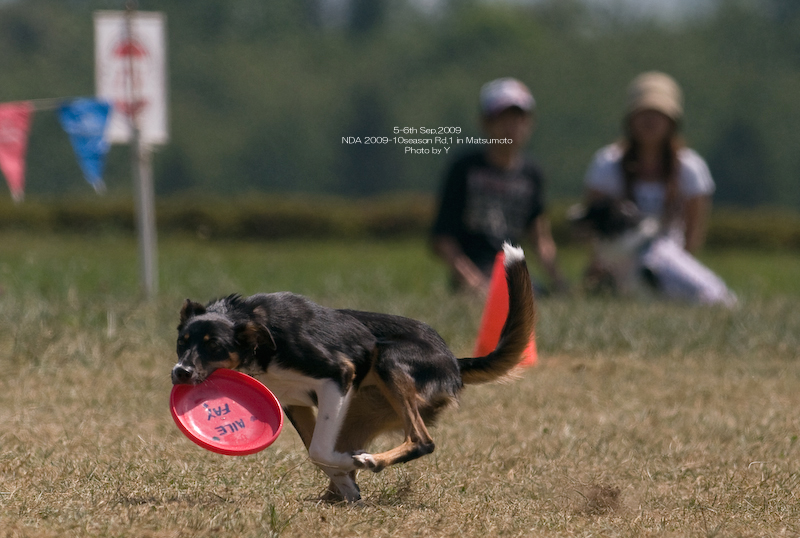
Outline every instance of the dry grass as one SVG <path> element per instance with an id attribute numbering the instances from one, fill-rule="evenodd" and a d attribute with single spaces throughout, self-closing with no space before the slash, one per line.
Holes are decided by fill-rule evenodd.
<path id="1" fill-rule="evenodd" d="M 743 295 L 743 308 L 732 312 L 573 298 L 541 301 L 540 363 L 513 384 L 468 387 L 459 409 L 449 412 L 433 432 L 438 447 L 432 456 L 376 474 L 361 473 L 363 506 L 329 505 L 314 501 L 327 482 L 308 460 L 290 425 L 271 448 L 252 456 L 233 458 L 207 453 L 184 438 L 172 422 L 167 406 L 176 310 L 185 295 L 203 299 L 231 291 L 254 292 L 267 281 L 331 304 L 396 311 L 424 319 L 438 327 L 459 352 L 468 354 L 481 303 L 448 294 L 439 266 L 417 244 L 332 246 L 194 244 L 162 239 L 163 297 L 151 305 L 138 302 L 129 290 L 135 286 L 135 250 L 127 240 L 99 237 L 96 254 L 78 253 L 80 238 L 43 240 L 14 236 L 0 246 L 0 462 L 0 536 L 239 536 L 795 536 L 800 534 L 800 468 L 797 443 L 800 430 L 800 294 Z"/>

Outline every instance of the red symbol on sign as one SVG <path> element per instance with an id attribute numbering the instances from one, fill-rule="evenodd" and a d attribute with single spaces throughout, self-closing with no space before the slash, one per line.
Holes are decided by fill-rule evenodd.
<path id="1" fill-rule="evenodd" d="M 141 96 L 145 69 L 149 69 L 150 56 L 146 48 L 133 38 L 119 42 L 113 49 L 113 56 L 118 60 L 115 64 L 119 69 L 115 77 L 115 83 L 126 89 L 122 94 L 127 96 L 125 100 L 119 99 L 115 100 L 114 105 L 119 112 L 133 119 L 149 104 L 147 99 Z"/>

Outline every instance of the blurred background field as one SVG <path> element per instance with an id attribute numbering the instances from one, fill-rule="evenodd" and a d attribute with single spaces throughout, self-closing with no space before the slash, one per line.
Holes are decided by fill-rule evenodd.
<path id="1" fill-rule="evenodd" d="M 594 151 L 619 136 L 626 84 L 640 71 L 656 69 L 672 74 L 683 87 L 686 99 L 684 130 L 688 143 L 706 158 L 718 186 L 716 202 L 751 207 L 767 204 L 800 211 L 800 161 L 795 127 L 800 123 L 800 5 L 794 0 L 669 0 L 536 0 L 506 1 L 454 0 L 200 0 L 138 0 L 138 8 L 167 14 L 170 142 L 155 154 L 154 171 L 157 195 L 246 195 L 259 192 L 369 196 L 399 192 L 435 192 L 452 154 L 468 150 L 464 144 L 440 155 L 405 155 L 403 144 L 373 145 L 342 143 L 343 137 L 394 137 L 396 128 L 460 127 L 463 136 L 478 136 L 477 97 L 481 84 L 499 76 L 515 76 L 529 85 L 538 103 L 538 128 L 530 147 L 547 174 L 549 199 L 571 199 L 581 195 L 583 174 Z M 94 95 L 92 11 L 99 9 L 124 9 L 124 0 L 0 0 L 0 101 Z M 28 197 L 92 192 L 82 178 L 69 143 L 52 111 L 35 113 L 28 150 Z M 105 177 L 111 194 L 130 193 L 129 150 L 116 145 L 110 152 Z"/>
<path id="2" fill-rule="evenodd" d="M 320 505 L 314 501 L 326 482 L 310 462 L 290 426 L 274 445 L 258 455 L 236 459 L 207 453 L 184 438 L 172 422 L 167 406 L 178 310 L 185 297 L 203 301 L 233 292 L 292 290 L 330 306 L 372 309 L 415 317 L 436 327 L 459 355 L 470 354 L 483 304 L 478 298 L 450 293 L 445 272 L 421 239 L 244 241 L 200 239 L 194 234 L 163 234 L 160 243 L 161 294 L 151 302 L 140 300 L 135 240 L 132 235 L 113 231 L 91 234 L 5 231 L 0 242 L 0 527 L 2 536 L 472 536 L 538 536 L 796 535 L 800 471 L 797 462 L 800 392 L 800 261 L 797 251 L 710 249 L 702 258 L 738 292 L 742 303 L 733 310 L 574 296 L 540 299 L 537 335 L 540 361 L 513 384 L 466 388 L 460 409 L 448 413 L 433 431 L 438 450 L 430 457 L 376 475 L 360 474 L 365 506 Z M 576 278 L 586 257 L 579 248 L 563 248 L 566 272 Z"/>

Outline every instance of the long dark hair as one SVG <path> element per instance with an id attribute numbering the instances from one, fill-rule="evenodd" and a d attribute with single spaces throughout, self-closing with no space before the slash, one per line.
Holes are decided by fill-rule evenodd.
<path id="1" fill-rule="evenodd" d="M 664 142 L 662 150 L 662 160 L 659 173 L 659 179 L 665 186 L 665 204 L 662 223 L 666 225 L 680 212 L 680 203 L 678 185 L 678 176 L 680 167 L 678 153 L 685 145 L 683 138 L 679 135 L 677 124 L 673 121 L 673 127 L 669 135 Z M 624 182 L 624 195 L 627 200 L 634 201 L 634 184 L 641 174 L 640 155 L 640 148 L 638 143 L 631 134 L 629 118 L 625 122 L 626 137 L 621 141 L 623 152 L 621 163 Z"/>

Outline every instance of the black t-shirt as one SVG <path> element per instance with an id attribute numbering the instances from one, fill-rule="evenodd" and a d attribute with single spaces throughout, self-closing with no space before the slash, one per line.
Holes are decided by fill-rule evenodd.
<path id="1" fill-rule="evenodd" d="M 540 168 L 527 158 L 518 169 L 502 170 L 488 163 L 483 152 L 463 156 L 452 165 L 447 175 L 440 197 L 439 211 L 432 230 L 433 235 L 444 235 L 454 237 L 466 255 L 485 273 L 489 276 L 497 252 L 501 250 L 503 242 L 507 240 L 515 244 L 519 244 L 530 225 L 544 211 L 543 178 Z"/>

